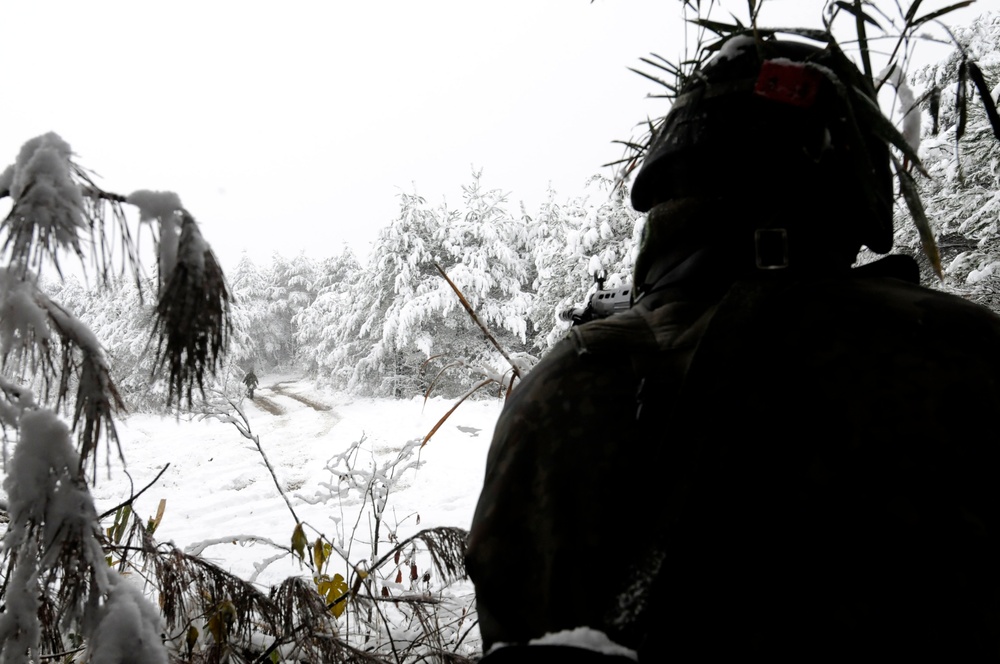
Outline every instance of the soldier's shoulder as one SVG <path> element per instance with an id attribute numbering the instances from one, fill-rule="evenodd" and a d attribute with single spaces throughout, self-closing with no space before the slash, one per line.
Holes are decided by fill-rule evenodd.
<path id="1" fill-rule="evenodd" d="M 945 373 L 960 381 L 960 375 L 976 376 L 991 384 L 1000 384 L 1000 317 L 987 308 L 958 296 L 897 279 L 877 277 L 873 278 L 829 280 L 778 296 L 770 310 L 785 309 L 773 317 L 751 314 L 739 331 L 745 345 L 785 357 L 824 372 L 839 372 L 838 365 L 861 372 L 880 384 L 910 380 L 920 384 L 941 380 Z"/>
<path id="2" fill-rule="evenodd" d="M 892 278 L 850 279 L 850 285 L 840 299 L 850 298 L 853 308 L 877 323 L 907 325 L 916 325 L 927 330 L 942 334 L 966 334 L 973 330 L 985 335 L 1000 337 L 1000 316 L 986 307 L 954 294 Z"/>

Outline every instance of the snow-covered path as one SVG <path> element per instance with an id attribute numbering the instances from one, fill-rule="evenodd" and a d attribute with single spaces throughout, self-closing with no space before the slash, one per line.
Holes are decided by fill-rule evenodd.
<path id="1" fill-rule="evenodd" d="M 166 499 L 166 511 L 155 537 L 187 550 L 202 550 L 204 556 L 245 579 L 255 575 L 255 565 L 284 552 L 264 542 L 268 540 L 287 547 L 296 524 L 253 443 L 240 435 L 235 426 L 212 419 L 176 419 L 134 414 L 118 423 L 128 473 L 112 458 L 109 473 L 102 455 L 94 494 L 99 512 L 107 511 L 150 482 L 169 463 L 161 478 L 135 502 L 135 511 L 144 519 L 155 514 L 160 499 Z M 306 523 L 310 541 L 319 532 L 334 540 L 341 536 L 349 545 L 354 524 L 352 561 L 362 560 L 370 553 L 368 516 L 358 519 L 364 508 L 356 491 L 343 500 L 322 502 L 323 484 L 333 480 L 326 462 L 356 441 L 365 439 L 356 466 L 366 469 L 395 458 L 408 440 L 421 439 L 454 403 L 443 399 L 398 401 L 358 399 L 318 391 L 305 381 L 280 382 L 264 380 L 256 395 L 258 402 L 243 400 L 242 407 L 297 515 Z M 479 491 L 491 433 L 502 404 L 491 400 L 464 403 L 419 453 L 420 469 L 406 471 L 388 499 L 385 525 L 403 538 L 429 526 L 454 526 L 468 528 Z M 261 584 L 275 584 L 289 575 L 304 573 L 299 564 L 286 554 L 262 570 L 256 578 Z M 264 402 L 278 407 L 270 412 L 261 407 Z"/>

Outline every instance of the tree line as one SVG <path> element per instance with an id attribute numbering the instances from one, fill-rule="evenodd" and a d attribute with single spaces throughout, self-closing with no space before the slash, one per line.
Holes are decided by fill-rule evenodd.
<path id="1" fill-rule="evenodd" d="M 417 194 L 400 194 L 398 215 L 380 231 L 364 263 L 347 246 L 337 255 L 317 261 L 303 255 L 290 259 L 275 253 L 269 265 L 257 265 L 246 253 L 228 277 L 233 298 L 231 346 L 222 382 L 234 386 L 245 371 L 300 371 L 329 386 L 367 396 L 408 397 L 423 392 L 434 381 L 436 394 L 451 396 L 466 390 L 470 380 L 487 371 L 501 377 L 510 369 L 463 309 L 457 296 L 434 266 L 440 265 L 508 353 L 527 369 L 569 326 L 558 319 L 557 312 L 582 303 L 593 288 L 593 271 L 607 272 L 607 288 L 629 282 L 643 219 L 628 206 L 627 192 L 608 179 L 594 176 L 583 194 L 560 202 L 553 190 L 534 215 L 512 205 L 504 191 L 486 187 L 480 172 L 473 173 L 458 206 L 430 202 Z M 149 387 L 152 366 L 146 342 L 152 303 L 143 301 L 131 282 L 121 281 L 90 289 L 70 279 L 49 285 L 55 298 L 76 312 L 105 344 L 122 393 L 130 406 L 144 408 L 162 400 L 162 386 Z"/>
<path id="2" fill-rule="evenodd" d="M 436 394 L 456 397 L 481 377 L 509 378 L 509 366 L 464 311 L 457 296 L 437 270 L 443 269 L 510 355 L 526 370 L 565 333 L 568 324 L 557 319 L 560 311 L 584 303 L 594 288 L 594 272 L 605 271 L 607 289 L 629 284 L 645 219 L 630 208 L 627 186 L 596 174 L 579 196 L 563 198 L 550 189 L 539 208 L 530 212 L 499 189 L 487 186 L 481 171 L 472 173 L 458 205 L 430 201 L 415 193 L 400 193 L 398 214 L 380 231 L 367 259 L 362 262 L 349 248 L 322 260 L 274 255 L 270 265 L 256 265 L 246 254 L 228 277 L 233 297 L 231 350 L 222 382 L 236 384 L 245 371 L 297 370 L 329 386 L 365 396 L 411 397 L 433 387 Z M 932 275 L 905 205 L 897 205 L 896 250 L 923 260 L 925 280 L 1000 311 L 1000 149 L 982 105 L 970 105 L 964 117 L 958 110 L 957 51 L 948 59 L 915 72 L 914 84 L 940 90 L 940 114 L 936 124 L 924 104 L 921 156 L 931 178 L 917 177 L 920 194 L 937 233 L 945 274 L 942 282 Z M 146 344 L 153 304 L 141 302 L 130 282 L 89 290 L 70 280 L 51 285 L 54 297 L 79 314 L 105 343 L 125 400 L 140 407 L 163 401 L 161 384 L 149 389 L 153 366 Z M 1000 81 L 1000 15 L 988 14 L 973 25 L 955 30 L 957 39 L 981 62 L 987 80 Z"/>

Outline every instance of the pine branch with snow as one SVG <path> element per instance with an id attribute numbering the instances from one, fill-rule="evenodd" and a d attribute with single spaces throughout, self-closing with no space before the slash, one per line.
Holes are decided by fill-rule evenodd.
<path id="1" fill-rule="evenodd" d="M 9 254 L 9 262 L 21 266 L 22 270 L 40 267 L 45 259 L 51 259 L 58 269 L 58 250 L 63 249 L 71 251 L 82 259 L 83 253 L 80 244 L 80 233 L 88 228 L 84 215 L 84 203 L 78 183 L 74 180 L 70 146 L 56 134 L 51 132 L 28 141 L 21 149 L 14 164 L 8 167 L 0 177 L 0 194 L 9 195 L 14 201 L 11 211 L 0 226 L 0 232 L 6 236 L 3 245 L 3 251 Z"/>
<path id="2" fill-rule="evenodd" d="M 138 245 L 121 206 L 128 202 L 140 208 L 140 223 L 155 222 L 160 281 L 152 335 L 157 347 L 154 369 L 168 368 L 169 398 L 192 395 L 219 366 L 229 338 L 229 293 L 217 259 L 175 194 L 137 192 L 128 198 L 103 191 L 83 168 L 73 162 L 70 145 L 52 132 L 26 142 L 13 164 L 0 174 L 0 197 L 10 196 L 14 205 L 0 226 L 0 242 L 6 263 L 0 270 L 0 404 L 10 524 L 0 546 L 5 566 L 0 596 L 6 610 L 0 616 L 0 661 L 34 663 L 77 644 L 66 642 L 70 634 L 83 635 L 90 662 L 119 662 L 124 658 L 166 663 L 159 614 L 140 591 L 118 576 L 105 559 L 105 543 L 88 485 L 88 462 L 96 476 L 96 451 L 102 435 L 117 445 L 113 415 L 124 407 L 99 337 L 72 311 L 44 293 L 38 278 L 49 265 L 61 276 L 59 252 L 75 253 L 85 270 L 88 254 L 102 284 L 111 284 L 117 246 L 121 246 L 121 273 L 130 268 L 137 292 L 142 297 Z M 71 431 L 56 412 L 70 411 L 78 444 L 71 443 Z M 7 448 L 9 440 L 17 439 L 10 455 Z"/>
<path id="3" fill-rule="evenodd" d="M 101 596 L 110 590 L 112 573 L 105 562 L 100 540 L 96 512 L 87 486 L 80 473 L 81 458 L 73 448 L 68 429 L 53 412 L 46 410 L 26 411 L 19 419 L 21 438 L 13 453 L 4 486 L 9 498 L 10 523 L 0 548 L 13 567 L 2 590 L 9 609 L 0 621 L 0 656 L 5 662 L 28 661 L 29 652 L 35 660 L 40 644 L 37 636 L 42 631 L 37 602 L 30 601 L 26 594 L 52 597 L 61 624 L 67 629 L 83 630 L 98 608 Z"/>
<path id="4" fill-rule="evenodd" d="M 223 273 L 213 252 L 203 238 L 194 219 L 184 211 L 180 216 L 182 221 L 173 264 L 169 264 L 161 251 L 161 274 L 167 274 L 157 306 L 153 335 L 157 340 L 155 369 L 167 368 L 169 375 L 169 402 L 175 397 L 186 398 L 188 405 L 192 404 L 194 385 L 204 394 L 205 379 L 218 369 L 232 330 L 229 316 L 230 296 Z"/>
<path id="5" fill-rule="evenodd" d="M 83 464 L 96 448 L 103 428 L 109 441 L 117 443 L 112 414 L 123 406 L 109 371 L 103 348 L 87 326 L 40 291 L 34 281 L 7 270 L 0 269 L 0 350 L 6 369 L 33 375 L 43 388 L 43 396 L 52 399 L 57 407 L 67 400 L 72 386 L 76 386 L 72 420 L 80 438 L 80 460 Z"/>

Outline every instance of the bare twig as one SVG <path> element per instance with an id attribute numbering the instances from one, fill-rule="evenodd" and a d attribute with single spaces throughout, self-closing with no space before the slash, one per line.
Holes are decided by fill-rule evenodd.
<path id="1" fill-rule="evenodd" d="M 126 505 L 130 505 L 146 491 L 153 486 L 170 466 L 171 464 L 167 463 L 148 484 L 139 491 L 126 500 L 97 517 L 99 521 L 104 519 L 113 514 Z"/>
<path id="2" fill-rule="evenodd" d="M 516 377 L 520 379 L 520 372 L 518 366 L 509 355 L 502 347 L 490 331 L 481 320 L 458 287 L 448 276 L 445 271 L 438 263 L 434 263 L 435 267 L 453 290 L 468 313 L 473 320 L 486 336 L 486 337 L 507 361 L 510 365 Z"/>
<path id="3" fill-rule="evenodd" d="M 446 413 L 433 427 L 424 438 L 421 443 L 421 448 L 425 445 L 458 407 L 467 399 L 479 390 L 495 381 L 491 378 L 487 378 L 479 382 L 458 399 L 456 402 Z"/>
<path id="4" fill-rule="evenodd" d="M 278 491 L 292 515 L 297 525 L 301 523 L 286 493 L 279 482 L 275 471 L 261 445 L 258 435 L 252 433 L 248 419 L 242 409 L 232 399 L 227 399 L 228 403 L 238 415 L 239 419 L 230 414 L 216 413 L 209 413 L 205 416 L 234 425 L 243 437 L 253 442 L 265 465 Z"/>
<path id="5" fill-rule="evenodd" d="M 42 655 L 38 658 L 41 660 L 51 660 L 60 659 L 83 651 L 87 648 L 84 646 L 80 647 L 66 651 L 44 655 Z M 67 659 L 67 661 L 73 661 L 68 659 Z"/>

